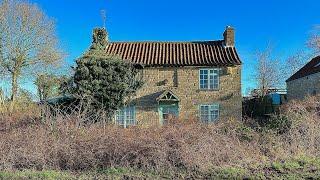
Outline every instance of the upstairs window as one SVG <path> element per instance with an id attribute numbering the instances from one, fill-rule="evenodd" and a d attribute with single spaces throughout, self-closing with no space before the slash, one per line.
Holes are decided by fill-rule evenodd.
<path id="1" fill-rule="evenodd" d="M 125 107 L 122 109 L 117 111 L 116 114 L 115 120 L 116 124 L 117 124 L 124 127 L 125 128 L 136 125 L 135 108 L 134 106 L 127 106 L 129 107 Z"/>
<path id="2" fill-rule="evenodd" d="M 206 123 L 206 124 L 214 122 L 218 120 L 219 118 L 219 104 L 214 104 L 212 105 L 200 105 L 200 109 L 199 107 L 200 113 L 200 120 L 202 123 Z"/>
<path id="3" fill-rule="evenodd" d="M 199 80 L 200 90 L 215 90 L 219 89 L 219 69 L 200 69 L 199 76 Z"/>

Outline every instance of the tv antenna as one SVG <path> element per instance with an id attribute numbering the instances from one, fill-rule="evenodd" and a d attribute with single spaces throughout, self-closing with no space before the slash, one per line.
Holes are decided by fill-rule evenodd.
<path id="1" fill-rule="evenodd" d="M 103 28 L 107 29 L 106 28 L 106 17 L 107 19 L 106 14 L 106 9 L 105 11 L 104 9 L 100 11 L 101 16 L 103 24 Z"/>

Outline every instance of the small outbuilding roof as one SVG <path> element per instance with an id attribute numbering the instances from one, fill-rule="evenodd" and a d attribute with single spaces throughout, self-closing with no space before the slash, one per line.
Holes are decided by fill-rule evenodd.
<path id="1" fill-rule="evenodd" d="M 288 79 L 285 81 L 287 82 L 298 79 L 308 76 L 312 74 L 319 73 L 320 71 L 320 56 L 318 56 L 314 58 L 308 63 L 304 66 L 298 71 L 294 74 Z"/>

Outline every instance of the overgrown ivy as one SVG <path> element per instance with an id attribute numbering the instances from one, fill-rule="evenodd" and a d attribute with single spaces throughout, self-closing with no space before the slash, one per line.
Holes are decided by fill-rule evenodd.
<path id="1" fill-rule="evenodd" d="M 74 95 L 90 105 L 90 111 L 93 113 L 103 110 L 109 118 L 113 116 L 116 110 L 126 105 L 130 99 L 142 85 L 142 80 L 138 78 L 139 71 L 131 62 L 125 61 L 115 56 L 108 56 L 99 50 L 92 50 L 87 53 L 76 61 L 77 65 L 75 69 L 74 80 Z"/>

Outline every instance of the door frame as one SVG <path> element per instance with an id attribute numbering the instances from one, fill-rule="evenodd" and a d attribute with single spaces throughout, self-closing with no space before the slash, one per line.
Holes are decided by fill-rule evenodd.
<path id="1" fill-rule="evenodd" d="M 164 102 L 160 101 L 158 104 L 158 105 L 159 121 L 160 125 L 164 125 L 163 116 L 163 108 L 166 107 L 171 107 L 175 108 L 177 119 L 179 116 L 179 102 L 175 101 L 176 102 Z"/>

